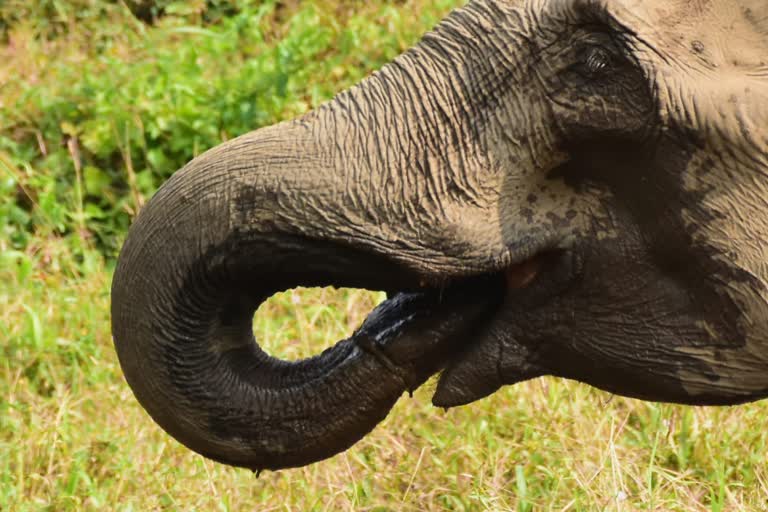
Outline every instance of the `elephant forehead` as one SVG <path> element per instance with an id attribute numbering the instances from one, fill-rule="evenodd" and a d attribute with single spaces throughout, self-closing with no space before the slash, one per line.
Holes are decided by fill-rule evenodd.
<path id="1" fill-rule="evenodd" d="M 765 155 L 768 150 L 768 44 L 768 2 L 759 0 L 595 0 L 613 19 L 631 34 L 636 54 L 655 83 L 662 115 L 667 121 L 697 133 L 704 139 L 724 139 L 752 154 L 761 153 Z"/>
<path id="2" fill-rule="evenodd" d="M 615 19 L 652 44 L 668 58 L 681 61 L 693 66 L 739 68 L 748 72 L 764 68 L 768 63 L 768 3 L 763 0 L 598 0 Z"/>

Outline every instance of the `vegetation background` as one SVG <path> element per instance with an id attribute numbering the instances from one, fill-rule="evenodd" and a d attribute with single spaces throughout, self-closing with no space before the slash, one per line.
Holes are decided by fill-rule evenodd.
<path id="1" fill-rule="evenodd" d="M 122 377 L 110 340 L 109 289 L 113 261 L 133 216 L 166 178 L 196 154 L 233 136 L 307 111 L 403 51 L 461 0 L 1 0 L 0 5 L 0 511 L 52 510 L 372 510 L 516 510 L 768 510 L 768 465 L 766 459 L 768 401 L 732 408 L 691 408 L 617 398 L 571 381 L 541 379 L 503 390 L 476 404 L 445 412 L 431 408 L 429 384 L 412 399 L 403 399 L 373 434 L 343 454 L 305 468 L 261 475 L 216 464 L 188 451 L 162 432 L 138 406 Z M 358 290 L 291 290 L 266 302 L 255 317 L 256 334 L 274 354 L 293 359 L 318 352 L 330 342 L 350 333 L 382 295 Z"/>

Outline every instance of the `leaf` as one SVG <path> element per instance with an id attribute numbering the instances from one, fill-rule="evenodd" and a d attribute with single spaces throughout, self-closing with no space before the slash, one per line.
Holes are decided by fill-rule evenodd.
<path id="1" fill-rule="evenodd" d="M 95 166 L 87 165 L 83 171 L 83 176 L 86 193 L 93 196 L 100 196 L 104 191 L 107 188 L 111 185 L 111 179 L 105 172 Z"/>
<path id="2" fill-rule="evenodd" d="M 72 137 L 76 137 L 78 135 L 78 131 L 76 127 L 71 123 L 67 121 L 63 121 L 60 125 L 62 133 L 63 133 Z"/>
<path id="3" fill-rule="evenodd" d="M 43 330 L 42 323 L 39 316 L 31 307 L 26 304 L 21 304 L 22 308 L 26 311 L 29 319 L 29 323 L 32 336 L 31 336 L 34 348 L 41 349 L 43 345 Z"/>

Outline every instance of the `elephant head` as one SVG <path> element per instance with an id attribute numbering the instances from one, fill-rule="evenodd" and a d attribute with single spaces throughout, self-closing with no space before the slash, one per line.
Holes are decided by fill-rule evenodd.
<path id="1" fill-rule="evenodd" d="M 505 385 L 547 374 L 573 379 L 625 396 L 692 404 L 734 404 L 768 396 L 768 4 L 763 0 L 474 0 L 451 14 L 421 42 L 357 86 L 301 118 L 246 134 L 195 158 L 164 185 L 136 219 L 119 258 L 112 289 L 113 334 L 122 368 L 138 400 L 166 431 L 201 454 L 226 463 L 257 469 L 302 465 L 344 450 L 382 420 L 399 396 L 442 369 L 433 403 L 449 407 L 477 400 Z M 299 285 L 336 285 L 385 290 L 394 297 L 382 304 L 353 336 L 313 358 L 296 362 L 279 361 L 262 352 L 252 337 L 251 322 L 256 306 L 272 293 Z"/>

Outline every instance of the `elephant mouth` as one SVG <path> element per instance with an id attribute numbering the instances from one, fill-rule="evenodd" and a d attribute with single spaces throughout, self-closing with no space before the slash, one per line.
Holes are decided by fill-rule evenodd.
<path id="1" fill-rule="evenodd" d="M 358 346 L 364 351 L 376 357 L 385 369 L 402 381 L 404 389 L 411 393 L 430 377 L 443 369 L 453 356 L 460 354 L 472 342 L 475 330 L 489 323 L 497 313 L 504 300 L 504 282 L 501 274 L 486 274 L 462 279 L 432 287 L 421 284 L 417 290 L 387 290 L 388 298 L 371 312 L 353 336 Z"/>
<path id="2" fill-rule="evenodd" d="M 533 257 L 525 260 L 519 263 L 513 264 L 506 268 L 503 273 L 504 279 L 508 289 L 515 290 L 524 289 L 534 281 L 540 272 L 544 262 L 542 254 L 537 254 Z"/>
<path id="3" fill-rule="evenodd" d="M 520 318 L 527 311 L 541 307 L 566 290 L 581 272 L 582 260 L 574 251 L 557 249 L 537 252 L 533 256 L 507 266 L 502 270 L 486 277 L 499 283 L 500 303 L 480 321 L 476 323 L 462 345 L 448 355 L 441 368 L 432 402 L 435 406 L 447 408 L 463 405 L 479 400 L 495 392 L 502 386 L 541 376 L 548 373 L 538 360 L 535 348 L 521 344 L 509 330 L 509 317 L 514 317 L 516 324 L 520 324 Z"/>
<path id="4" fill-rule="evenodd" d="M 502 369 L 506 374 L 510 369 L 503 366 L 503 360 L 521 360 L 517 374 L 534 377 L 533 366 L 527 362 L 527 353 L 521 348 L 520 353 L 503 355 L 499 341 L 505 336 L 502 319 L 508 306 L 524 309 L 539 304 L 558 291 L 574 274 L 571 253 L 560 250 L 546 250 L 496 271 L 455 280 L 438 286 L 431 286 L 421 281 L 418 291 L 390 291 L 384 308 L 387 312 L 383 315 L 375 309 L 360 330 L 374 335 L 358 336 L 357 340 L 366 340 L 361 348 L 375 354 L 389 370 L 400 375 L 408 375 L 406 386 L 410 393 L 434 374 L 441 372 L 433 401 L 436 406 L 449 407 L 465 404 L 487 396 L 502 385 Z M 442 316 L 438 323 L 449 327 L 438 337 L 426 334 L 416 342 L 403 343 L 398 334 L 406 324 L 411 324 L 419 318 L 427 318 L 429 324 L 435 324 L 435 316 Z"/>

